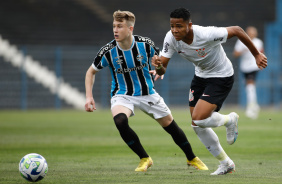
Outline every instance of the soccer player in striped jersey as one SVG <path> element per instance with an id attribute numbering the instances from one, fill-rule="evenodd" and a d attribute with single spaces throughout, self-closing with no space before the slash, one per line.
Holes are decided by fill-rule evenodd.
<path id="1" fill-rule="evenodd" d="M 249 48 L 256 61 L 257 66 L 261 69 L 267 67 L 267 59 L 264 54 L 257 50 L 257 49 L 243 29 L 238 26 L 224 27 L 205 27 L 197 25 L 192 25 L 189 9 L 179 8 L 171 12 L 170 17 L 170 23 L 171 29 L 166 35 L 161 56 L 154 56 L 152 59 L 152 65 L 156 67 L 156 71 L 159 76 L 165 74 L 168 63 L 174 53 L 179 53 L 185 59 L 193 63 L 195 67 L 195 74 L 190 86 L 189 103 L 192 122 L 192 127 L 201 141 L 209 151 L 220 163 L 218 169 L 210 175 L 223 175 L 235 171 L 235 165 L 225 152 L 220 144 L 218 137 L 212 128 L 222 126 L 226 126 L 227 138 L 228 144 L 232 144 L 236 141 L 238 134 L 238 114 L 234 112 L 227 115 L 218 113 L 224 101 L 232 88 L 234 80 L 233 76 L 234 72 L 232 64 L 228 58 L 221 44 L 228 39 L 236 36 Z"/>
<path id="2" fill-rule="evenodd" d="M 111 95 L 111 111 L 116 126 L 122 138 L 129 148 L 139 156 L 140 162 L 135 171 L 146 171 L 153 164 L 153 160 L 144 149 L 136 133 L 129 127 L 128 118 L 134 114 L 134 107 L 137 107 L 156 120 L 172 137 L 175 143 L 182 149 L 186 156 L 187 160 L 187 164 L 192 166 L 200 170 L 209 170 L 199 158 L 195 156 L 188 140 L 182 129 L 177 125 L 172 116 L 170 110 L 165 103 L 162 97 L 158 94 L 154 88 L 154 83 L 153 74 L 150 73 L 151 67 L 150 61 L 153 56 L 159 54 L 152 40 L 146 37 L 133 35 L 133 31 L 135 20 L 134 14 L 128 11 L 116 11 L 113 15 L 113 26 L 114 40 L 102 47 L 95 58 L 92 65 L 87 71 L 85 77 L 86 99 L 85 110 L 89 112 L 96 110 L 95 103 L 92 93 L 96 73 L 105 67 L 109 67 L 112 76 Z"/>

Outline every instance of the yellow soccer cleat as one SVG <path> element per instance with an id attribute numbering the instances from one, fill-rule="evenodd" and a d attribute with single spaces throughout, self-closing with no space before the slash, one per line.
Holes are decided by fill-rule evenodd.
<path id="1" fill-rule="evenodd" d="M 188 159 L 187 162 L 188 166 L 192 166 L 198 170 L 208 170 L 208 167 L 197 157 L 194 158 L 194 159 L 190 161 Z"/>
<path id="2" fill-rule="evenodd" d="M 152 166 L 153 164 L 153 159 L 152 161 L 151 157 L 146 157 L 148 158 L 142 158 L 140 161 L 140 162 L 138 166 L 135 170 L 135 171 L 142 172 L 146 172 L 148 168 Z"/>

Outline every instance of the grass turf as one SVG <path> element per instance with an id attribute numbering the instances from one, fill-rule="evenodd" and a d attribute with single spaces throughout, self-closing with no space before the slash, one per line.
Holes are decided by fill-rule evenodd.
<path id="1" fill-rule="evenodd" d="M 210 176 L 210 173 L 217 169 L 218 161 L 210 154 L 199 140 L 190 125 L 191 120 L 187 109 L 176 109 L 171 110 L 176 121 L 186 134 L 196 155 L 209 167 L 210 171 L 200 171 L 188 167 L 183 153 L 174 143 L 171 137 L 152 119 L 140 111 L 136 111 L 136 116 L 130 118 L 130 126 L 135 130 L 148 154 L 154 159 L 154 166 L 144 173 L 133 172 L 140 160 L 123 142 L 114 124 L 109 110 L 98 110 L 93 113 L 67 110 L 57 111 L 53 110 L 27 111 L 0 111 L 0 183 L 11 184 L 29 183 L 20 176 L 18 169 L 18 163 L 24 155 L 35 152 L 44 156 L 48 163 L 49 170 L 45 179 L 39 182 L 43 184 L 100 183 L 152 183 L 156 184 L 173 183 L 245 183 L 281 183 L 282 177 L 282 148 L 281 144 L 282 136 L 281 112 L 263 108 L 257 120 L 250 120 L 245 117 L 243 110 L 235 109 L 240 115 L 239 124 L 239 136 L 237 142 L 231 146 L 226 143 L 225 127 L 219 127 L 214 129 L 218 135 L 222 146 L 236 165 L 236 172 L 222 176 Z M 229 113 L 232 109 L 226 109 L 223 113 Z"/>

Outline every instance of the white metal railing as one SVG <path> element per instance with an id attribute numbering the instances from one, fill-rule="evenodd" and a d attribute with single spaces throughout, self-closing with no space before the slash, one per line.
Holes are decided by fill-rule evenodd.
<path id="1" fill-rule="evenodd" d="M 8 40 L 4 40 L 0 35 L 0 54 L 4 59 L 4 61 L 11 63 L 15 67 L 22 68 L 26 73 L 29 77 L 33 78 L 37 82 L 41 84 L 45 87 L 50 90 L 50 93 L 57 94 L 59 98 L 65 101 L 66 103 L 71 105 L 78 109 L 83 109 L 85 101 L 85 95 L 78 90 L 62 80 L 62 79 L 57 77 L 55 73 L 46 67 L 41 65 L 38 61 L 34 60 L 31 56 L 26 56 L 15 46 L 10 44 Z"/>

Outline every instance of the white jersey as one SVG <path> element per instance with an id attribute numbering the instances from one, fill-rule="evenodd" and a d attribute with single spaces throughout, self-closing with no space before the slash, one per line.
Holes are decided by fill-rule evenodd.
<path id="1" fill-rule="evenodd" d="M 259 69 L 256 63 L 256 61 L 254 57 L 246 46 L 239 40 L 237 40 L 234 50 L 237 52 L 243 53 L 241 55 L 240 66 L 240 70 L 245 73 L 253 72 L 254 71 L 258 71 Z M 263 51 L 263 43 L 260 39 L 256 38 L 255 38 L 251 40 L 255 46 L 259 51 Z"/>
<path id="2" fill-rule="evenodd" d="M 190 45 L 182 41 L 177 41 L 174 37 L 171 31 L 168 32 L 164 40 L 163 50 L 160 55 L 170 59 L 175 52 L 176 52 L 184 58 L 189 61 L 193 63 L 195 67 L 195 75 L 202 78 L 221 77 L 226 77 L 233 76 L 234 72 L 232 64 L 227 57 L 225 52 L 221 44 L 226 42 L 228 34 L 227 29 L 222 27 L 204 27 L 196 25 L 192 25 L 193 27 L 193 35 L 194 33 L 193 41 Z"/>

